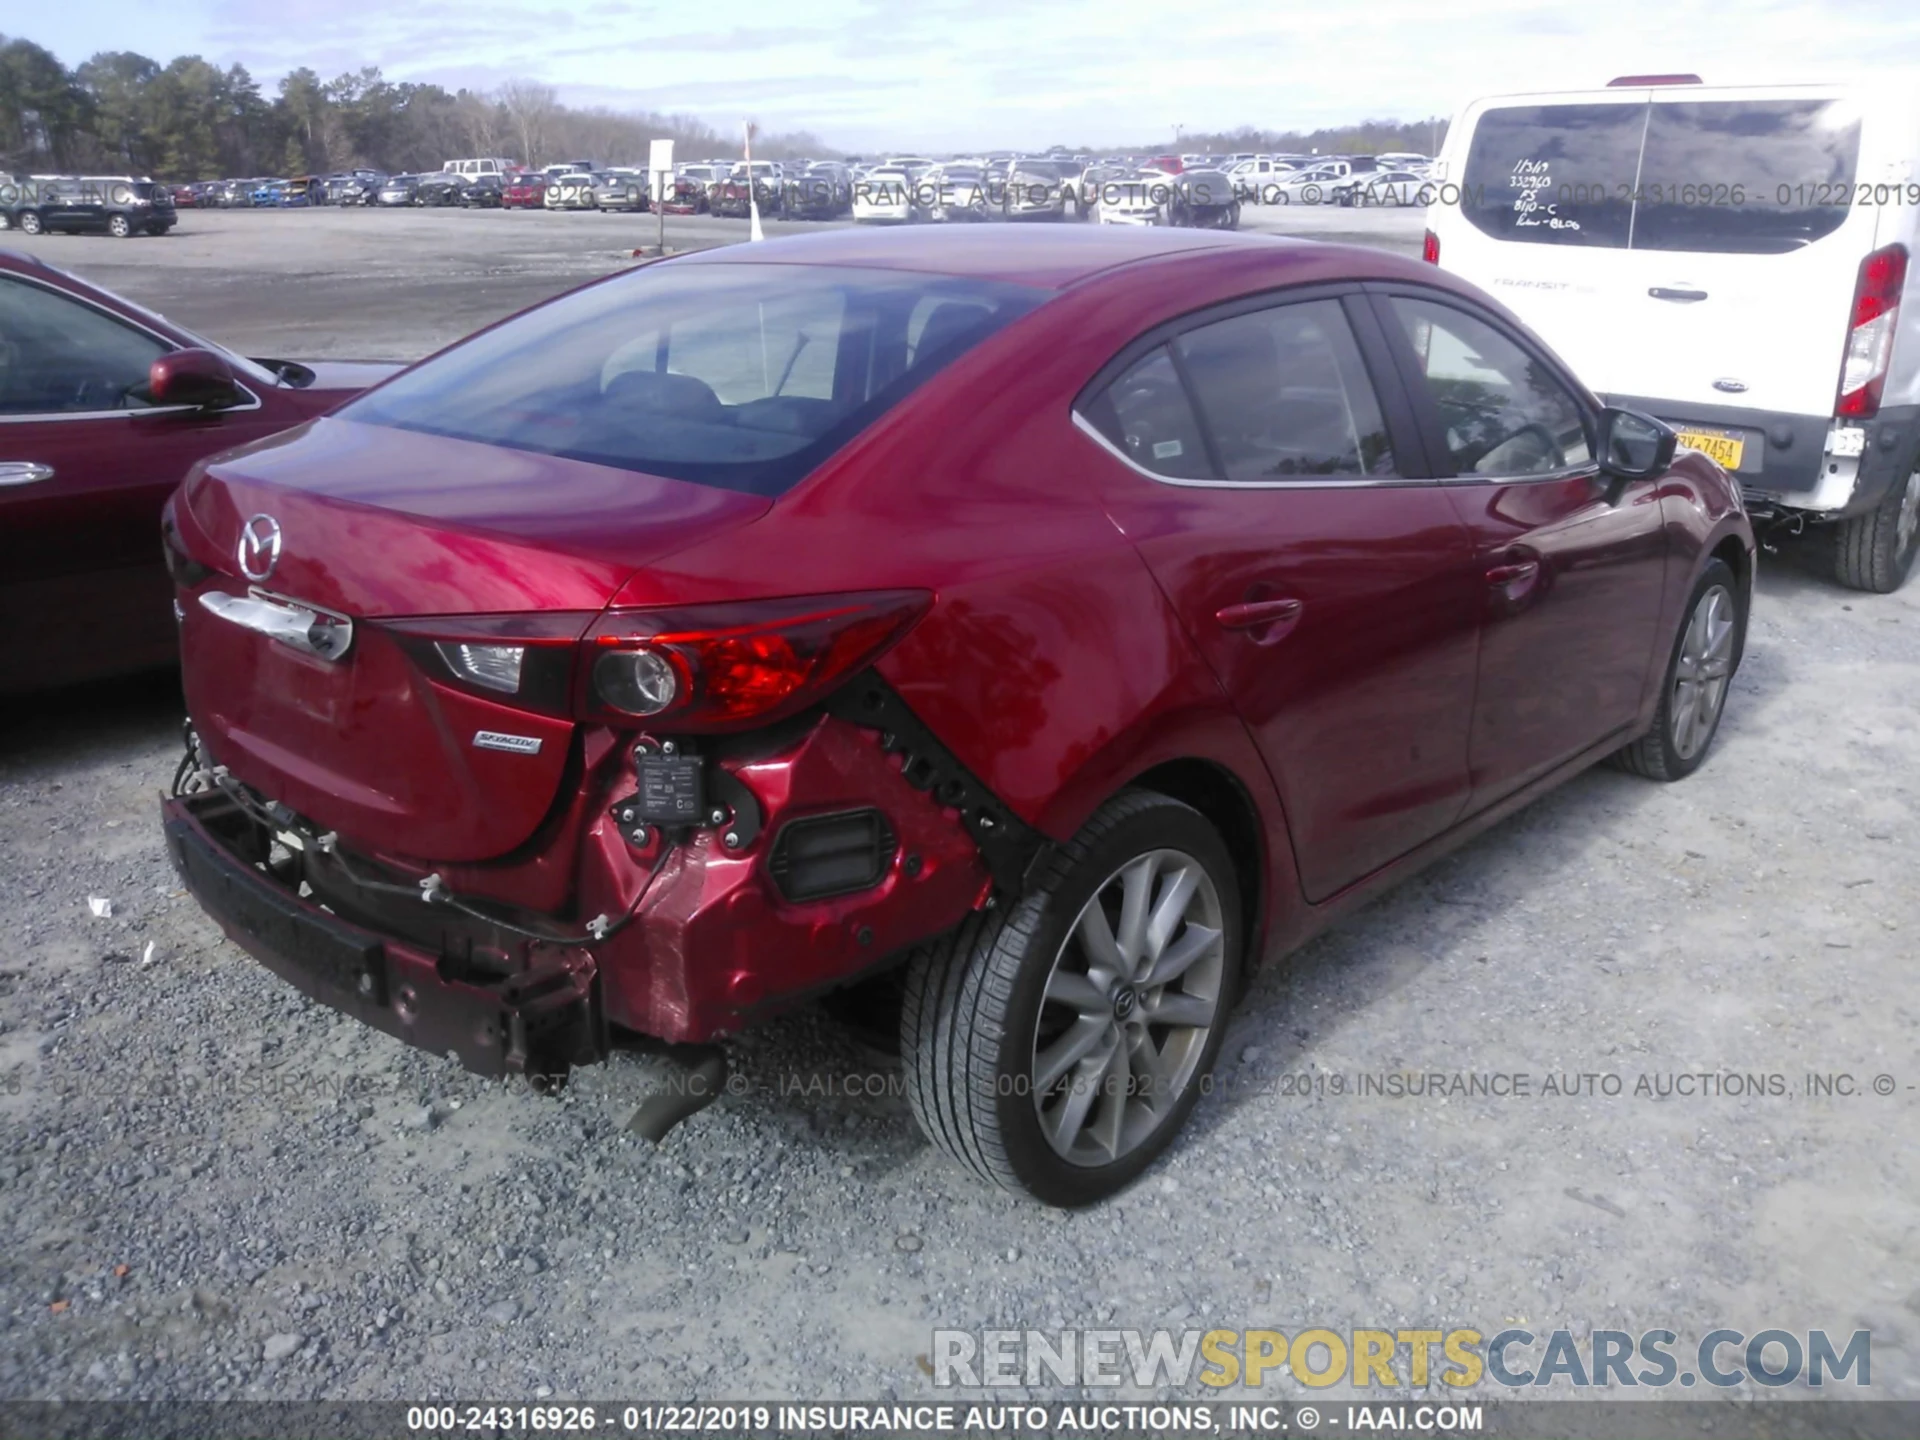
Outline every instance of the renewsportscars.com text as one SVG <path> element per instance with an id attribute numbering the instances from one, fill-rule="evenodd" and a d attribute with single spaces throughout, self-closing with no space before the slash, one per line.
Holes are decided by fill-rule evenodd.
<path id="1" fill-rule="evenodd" d="M 1487 1381 L 1509 1388 L 1694 1387 L 1870 1385 L 1871 1334 L 1861 1329 L 1836 1340 L 1825 1331 L 1715 1329 L 1687 1344 L 1674 1330 L 1593 1330 L 1583 1338 L 1564 1328 L 1543 1334 L 1512 1327 L 1491 1335 L 1472 1329 L 1305 1329 L 1289 1334 L 1275 1330 L 935 1330 L 930 1351 L 934 1386 L 975 1388 L 1064 1386 L 1107 1387 L 1256 1387 L 1284 1370 L 1294 1382 L 1319 1389 L 1345 1383 L 1357 1389 L 1445 1386 L 1464 1390 Z"/>

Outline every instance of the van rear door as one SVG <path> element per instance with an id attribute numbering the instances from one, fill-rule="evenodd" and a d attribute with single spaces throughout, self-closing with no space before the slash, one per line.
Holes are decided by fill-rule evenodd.
<path id="1" fill-rule="evenodd" d="M 1599 392 L 1657 398 L 1671 406 L 1729 406 L 1805 417 L 1831 415 L 1859 262 L 1875 245 L 1876 207 L 1854 203 L 1858 183 L 1876 178 L 1863 169 L 1863 136 L 1870 127 L 1861 102 L 1838 90 L 1815 87 L 1711 88 L 1687 86 L 1590 92 L 1539 104 L 1492 101 L 1478 111 L 1460 171 L 1462 226 L 1451 227 L 1440 258 L 1512 306 Z M 1759 457 L 1724 453 L 1722 463 L 1752 471 Z"/>

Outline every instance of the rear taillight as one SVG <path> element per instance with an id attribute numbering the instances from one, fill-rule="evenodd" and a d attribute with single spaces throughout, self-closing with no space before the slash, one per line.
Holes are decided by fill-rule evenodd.
<path id="1" fill-rule="evenodd" d="M 1440 258 L 1440 242 L 1438 236 L 1429 228 L 1425 233 L 1422 251 L 1422 259 L 1429 264 L 1438 265 Z"/>
<path id="2" fill-rule="evenodd" d="M 1869 254 L 1861 263 L 1854 298 L 1836 409 L 1837 416 L 1848 418 L 1870 418 L 1878 414 L 1893 348 L 1900 301 L 1907 274 L 1908 252 L 1904 245 L 1894 244 Z"/>
<path id="3" fill-rule="evenodd" d="M 486 699 L 549 715 L 631 727 L 642 724 L 668 731 L 708 732 L 746 729 L 783 718 L 815 703 L 875 660 L 924 614 L 932 598 L 926 591 L 894 591 L 611 612 L 429 617 L 386 622 L 385 627 L 433 680 Z"/>
<path id="4" fill-rule="evenodd" d="M 722 731 L 744 729 L 778 720 L 817 702 L 892 646 L 925 612 L 933 597 L 923 591 L 894 591 L 607 613 L 583 642 L 586 653 L 578 705 L 581 717 L 626 725 L 642 720 L 665 731 Z"/>
<path id="5" fill-rule="evenodd" d="M 529 711 L 565 718 L 573 713 L 573 673 L 581 638 L 595 617 L 594 612 L 554 612 L 548 613 L 432 617 L 386 622 L 384 627 L 432 679 L 482 697 Z"/>

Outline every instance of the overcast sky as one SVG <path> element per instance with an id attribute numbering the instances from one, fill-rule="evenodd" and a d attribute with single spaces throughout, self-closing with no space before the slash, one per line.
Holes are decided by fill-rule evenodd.
<path id="1" fill-rule="evenodd" d="M 295 7 L 250 0 L 74 0 L 50 7 L 5 5 L 0 30 L 37 40 L 72 65 L 101 49 L 133 49 L 164 61 L 184 52 L 247 66 L 269 91 L 287 70 L 306 64 L 326 78 L 373 62 L 390 78 L 487 88 L 513 76 L 550 82 L 568 102 L 691 113 L 725 129 L 750 116 L 768 130 L 809 129 L 848 150 L 1113 144 L 1251 124 L 1272 130 L 1448 113 L 1478 93 L 1597 84 L 1624 72 L 1693 70 L 1711 82 L 1844 78 L 1872 63 L 1920 67 L 1920 3 L 1910 0 L 1612 0 L 1602 5 L 1501 0 L 1289 0 L 1264 4 L 1241 0 L 901 0 L 753 0 L 697 5 L 656 0 L 323 0 Z"/>

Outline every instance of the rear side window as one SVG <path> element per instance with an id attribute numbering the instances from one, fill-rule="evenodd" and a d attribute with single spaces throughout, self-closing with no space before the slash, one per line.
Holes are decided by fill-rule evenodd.
<path id="1" fill-rule="evenodd" d="M 1185 387 L 1164 345 L 1137 361 L 1086 407 L 1085 415 L 1107 440 L 1145 470 L 1172 479 L 1216 479 Z"/>
<path id="2" fill-rule="evenodd" d="M 1857 170 L 1862 125 L 1856 108 L 1836 100 L 1654 103 L 1648 120 L 1631 248 L 1718 253 L 1785 253 L 1824 238 L 1845 223 Z"/>
<path id="3" fill-rule="evenodd" d="M 1046 298 L 1046 291 L 986 280 L 820 266 L 667 263 L 565 296 L 405 372 L 338 412 L 354 420 L 551 454 L 771 496 L 786 490 L 935 372 Z"/>
<path id="4" fill-rule="evenodd" d="M 1228 480 L 1255 482 L 1292 478 L 1392 475 L 1394 462 L 1379 407 L 1339 301 L 1329 299 L 1285 305 L 1245 314 L 1187 331 L 1175 343 Z"/>
<path id="5" fill-rule="evenodd" d="M 1472 225 L 1494 238 L 1530 243 L 1621 248 L 1628 244 L 1632 217 L 1631 190 L 1637 170 L 1647 105 L 1643 102 L 1505 107 L 1484 111 L 1473 133 L 1461 183 L 1463 213 Z"/>
<path id="6" fill-rule="evenodd" d="M 1453 306 L 1398 295 L 1389 301 L 1402 325 L 1441 423 L 1457 475 L 1496 478 L 1521 478 L 1554 474 L 1589 462 L 1591 455 L 1582 406 L 1549 368 L 1488 323 Z"/>

